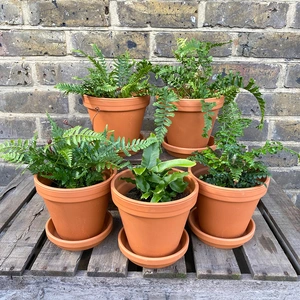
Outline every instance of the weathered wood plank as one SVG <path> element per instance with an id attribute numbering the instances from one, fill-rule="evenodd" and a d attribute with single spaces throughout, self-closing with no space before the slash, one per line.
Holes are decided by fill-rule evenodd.
<path id="1" fill-rule="evenodd" d="M 50 276 L 74 276 L 77 270 L 81 256 L 82 256 L 83 251 L 69 251 L 63 250 L 58 247 L 48 240 L 47 240 L 38 255 L 34 263 L 31 268 L 31 274 L 35 275 Z"/>
<path id="2" fill-rule="evenodd" d="M 143 268 L 143 277 L 148 278 L 184 278 L 187 276 L 186 265 L 184 256 L 181 258 L 175 263 L 170 266 L 163 268 L 157 269 Z"/>
<path id="3" fill-rule="evenodd" d="M 24 207 L 11 225 L 3 235 L 0 240 L 0 274 L 18 275 L 22 274 L 27 264 L 33 255 L 36 248 L 43 235 L 45 224 L 49 216 L 42 199 L 36 194 L 26 206 Z"/>
<path id="4" fill-rule="evenodd" d="M 254 279 L 265 280 L 297 280 L 297 275 L 295 271 L 275 237 L 258 210 L 256 210 L 253 216 L 253 219 L 256 224 L 256 231 L 253 238 L 242 247 L 242 252 L 243 252 L 249 268 Z"/>
<path id="5" fill-rule="evenodd" d="M 229 249 L 220 249 L 209 246 L 200 241 L 192 232 L 191 235 L 191 239 L 193 248 L 195 268 L 196 272 L 197 278 L 222 279 L 241 279 L 241 273 L 236 259 L 233 250 Z"/>
<path id="6" fill-rule="evenodd" d="M 17 175 L 14 180 L 1 192 L 0 197 L 0 233 L 10 221 L 17 213 L 24 204 L 26 202 L 33 196 L 35 188 L 34 187 L 33 178 L 30 173 L 26 172 L 26 173 Z"/>
<path id="7" fill-rule="evenodd" d="M 293 263 L 295 269 L 300 275 L 300 209 L 295 206 L 288 197 L 281 189 L 273 179 L 271 179 L 271 183 L 269 187 L 268 192 L 261 200 L 259 206 L 263 214 L 269 222 L 269 226 L 272 228 L 275 233 L 277 238 Z"/>
<path id="8" fill-rule="evenodd" d="M 87 275 L 91 276 L 122 277 L 127 276 L 128 259 L 120 252 L 118 245 L 118 233 L 122 227 L 122 223 L 118 211 L 111 211 L 113 218 L 113 229 L 109 236 L 99 245 L 94 248 L 91 255 L 87 270 Z"/>

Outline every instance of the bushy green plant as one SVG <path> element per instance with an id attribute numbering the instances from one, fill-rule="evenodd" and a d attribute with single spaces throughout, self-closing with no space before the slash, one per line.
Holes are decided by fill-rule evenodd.
<path id="1" fill-rule="evenodd" d="M 106 60 L 101 50 L 94 44 L 91 45 L 95 56 L 88 55 L 88 54 L 81 50 L 75 50 L 74 52 L 81 54 L 89 60 L 92 64 L 94 68 L 88 68 L 89 74 L 83 78 L 75 77 L 73 78 L 83 82 L 79 84 L 59 83 L 55 87 L 67 94 L 72 93 L 81 95 L 85 95 L 108 98 L 126 98 L 136 96 L 148 95 L 149 91 L 148 74 L 152 67 L 151 62 L 144 60 L 138 62 L 130 58 L 129 52 L 126 52 L 115 59 L 113 63 L 113 69 L 109 70 Z"/>
<path id="2" fill-rule="evenodd" d="M 258 86 L 255 83 L 254 79 L 250 78 L 248 83 L 244 85 L 243 77 L 236 73 L 229 72 L 227 75 L 221 74 L 213 74 L 212 66 L 213 58 L 210 54 L 210 49 L 221 46 L 228 43 L 215 43 L 205 42 L 193 39 L 189 40 L 185 39 L 177 39 L 177 49 L 173 52 L 178 64 L 158 65 L 152 67 L 157 79 L 158 78 L 162 79 L 169 91 L 170 95 L 165 92 L 156 91 L 158 96 L 155 105 L 159 108 L 159 112 L 155 116 L 155 120 L 156 130 L 160 139 L 161 134 L 167 132 L 167 127 L 172 123 L 165 120 L 164 114 L 169 118 L 173 116 L 172 114 L 176 109 L 172 102 L 178 101 L 182 98 L 189 99 L 200 99 L 202 106 L 202 111 L 206 113 L 204 116 L 205 120 L 205 127 L 203 131 L 203 136 L 207 138 L 207 132 L 212 126 L 212 115 L 208 112 L 217 104 L 205 102 L 205 98 L 218 98 L 222 95 L 225 96 L 225 106 L 233 101 L 241 90 L 245 90 L 252 94 L 256 99 L 259 105 L 261 112 L 261 121 L 259 127 L 263 127 L 263 122 L 265 110 L 265 104 Z"/>
<path id="3" fill-rule="evenodd" d="M 27 169 L 34 174 L 38 174 L 53 181 L 57 187 L 64 188 L 73 188 L 89 186 L 104 180 L 103 175 L 103 170 L 113 168 L 119 169 L 128 165 L 127 161 L 120 157 L 119 152 L 123 151 L 126 155 L 130 155 L 128 151 L 137 151 L 146 147 L 153 142 L 153 139 L 141 140 L 134 140 L 125 144 L 125 138 L 114 140 L 113 134 L 108 138 L 109 131 L 105 130 L 98 133 L 86 128 L 79 126 L 73 127 L 66 129 L 60 127 L 48 116 L 51 126 L 51 137 L 45 145 L 41 146 L 37 144 L 37 134 L 30 140 L 11 140 L 0 144 L 0 157 L 9 162 L 19 165 L 25 164 Z"/>
<path id="4" fill-rule="evenodd" d="M 243 144 L 238 139 L 244 135 L 244 129 L 251 124 L 252 120 L 247 118 L 243 118 L 237 103 L 233 101 L 224 107 L 218 119 L 218 129 L 214 135 L 217 146 L 216 152 L 209 147 L 201 152 L 195 152 L 190 159 L 200 163 L 208 167 L 208 173 L 199 177 L 207 183 L 223 187 L 236 188 L 247 188 L 262 184 L 263 179 L 270 175 L 267 166 L 259 159 L 268 154 L 275 154 L 281 151 L 286 151 L 296 155 L 300 158 L 298 153 L 282 145 L 282 143 L 274 141 L 266 141 L 262 147 L 254 148 L 250 150 Z"/>
<path id="5" fill-rule="evenodd" d="M 171 172 L 172 168 L 181 167 L 191 167 L 195 165 L 195 163 L 186 159 L 175 159 L 162 162 L 159 158 L 160 152 L 160 145 L 157 138 L 156 141 L 143 150 L 141 165 L 129 167 L 132 171 L 135 178 L 121 178 L 129 182 L 134 183 L 136 187 L 141 193 L 141 199 L 145 199 L 147 201 L 156 203 L 159 202 L 167 202 L 172 201 L 177 194 L 184 192 L 188 184 L 183 178 L 188 175 L 188 172 L 175 171 Z M 149 138 L 155 138 L 153 134 Z"/>

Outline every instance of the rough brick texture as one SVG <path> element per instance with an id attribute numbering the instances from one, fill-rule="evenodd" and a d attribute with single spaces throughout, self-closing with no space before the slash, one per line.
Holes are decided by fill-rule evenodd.
<path id="1" fill-rule="evenodd" d="M 90 44 L 95 43 L 101 48 L 111 64 L 111 59 L 127 50 L 136 59 L 148 58 L 155 64 L 174 62 L 172 51 L 175 47 L 177 38 L 194 38 L 214 42 L 232 42 L 212 50 L 211 54 L 215 57 L 213 65 L 214 72 L 227 73 L 231 70 L 240 72 L 246 82 L 252 77 L 262 89 L 266 101 L 265 124 L 263 131 L 257 131 L 255 127 L 258 123 L 260 112 L 255 99 L 244 91 L 237 100 L 244 114 L 254 119 L 252 126 L 246 130 L 243 140 L 249 147 L 256 147 L 266 139 L 277 139 L 299 152 L 300 145 L 300 5 L 298 0 L 276 1 L 196 0 L 187 1 L 175 0 L 83 0 L 79 1 L 71 0 L 3 0 L 0 4 L 0 140 L 15 138 L 29 138 L 37 131 L 40 141 L 47 139 L 49 132 L 49 125 L 45 115 L 46 110 L 61 124 L 66 117 L 74 125 L 79 124 L 92 127 L 86 109 L 82 104 L 82 97 L 78 95 L 63 95 L 53 86 L 59 82 L 75 82 L 73 76 L 85 76 L 90 63 L 82 57 L 72 52 L 73 49 L 81 49 L 91 54 Z M 276 179 L 296 204 L 300 205 L 299 167 L 296 157 L 285 152 L 274 156 L 270 155 L 264 158 Z M 150 105 L 147 109 L 142 129 L 149 131 L 153 130 L 153 116 L 154 108 Z M 0 170 L 8 174 L 0 183 L 0 186 L 6 184 L 12 173 L 10 166 L 0 164 Z M 162 83 L 151 77 L 151 82 Z"/>
<path id="2" fill-rule="evenodd" d="M 207 3 L 205 19 L 205 26 L 213 27 L 214 26 L 234 27 L 245 28 L 264 28 L 269 27 L 278 28 L 282 28 L 286 26 L 286 18 L 289 5 L 285 3 L 270 2 L 260 3 L 246 2 L 240 1 L 242 2 L 209 2 Z"/>

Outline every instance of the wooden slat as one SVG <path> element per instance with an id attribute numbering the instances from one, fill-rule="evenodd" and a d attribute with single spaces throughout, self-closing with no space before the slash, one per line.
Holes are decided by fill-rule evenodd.
<path id="1" fill-rule="evenodd" d="M 253 219 L 256 225 L 256 231 L 254 237 L 243 246 L 242 249 L 252 275 L 254 279 L 265 280 L 297 280 L 297 275 L 295 271 L 275 237 L 258 210 L 253 214 Z"/>
<path id="2" fill-rule="evenodd" d="M 281 245 L 289 255 L 289 259 L 293 262 L 294 267 L 299 275 L 300 273 L 300 211 L 291 201 L 288 197 L 281 189 L 273 179 L 271 179 L 271 183 L 269 187 L 268 192 L 261 200 L 259 206 L 263 214 L 268 221 L 270 226 L 274 232 Z"/>
<path id="3" fill-rule="evenodd" d="M 197 278 L 222 279 L 240 279 L 241 273 L 237 261 L 233 252 L 231 249 L 220 249 L 209 246 L 200 241 L 192 232 L 191 239 L 193 248 L 195 267 Z"/>
<path id="4" fill-rule="evenodd" d="M 52 243 L 48 240 L 47 240 L 38 255 L 31 269 L 31 274 L 35 275 L 52 276 L 74 276 L 77 270 L 81 256 L 82 256 L 83 251 L 68 251 L 60 249 L 60 248 Z"/>
<path id="5" fill-rule="evenodd" d="M 185 278 L 187 274 L 186 267 L 185 259 L 186 258 L 182 257 L 175 263 L 170 266 L 164 268 L 156 269 L 143 268 L 143 276 L 146 278 Z"/>
<path id="6" fill-rule="evenodd" d="M 40 196 L 36 194 L 15 219 L 11 226 L 7 230 L 0 240 L 0 274 L 21 275 L 30 259 L 33 255 L 38 244 L 43 235 L 45 224 L 48 218 L 48 213 Z"/>
<path id="7" fill-rule="evenodd" d="M 94 248 L 92 252 L 90 260 L 88 265 L 87 274 L 90 276 L 96 276 L 123 277 L 127 276 L 127 272 L 128 260 L 120 251 L 118 245 L 118 234 L 122 226 L 121 220 L 117 211 L 111 211 L 113 218 L 113 229 L 109 236 L 99 245 Z"/>
<path id="8" fill-rule="evenodd" d="M 26 173 L 18 175 L 8 186 L 4 188 L 0 195 L 0 233 L 10 221 L 17 213 L 24 204 L 26 202 L 33 196 L 35 188 L 34 187 L 33 178 L 30 173 L 26 172 Z"/>

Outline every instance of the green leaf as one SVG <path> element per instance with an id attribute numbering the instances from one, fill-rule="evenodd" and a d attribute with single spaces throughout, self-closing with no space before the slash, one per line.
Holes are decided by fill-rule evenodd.
<path id="1" fill-rule="evenodd" d="M 177 167 L 190 167 L 195 166 L 196 163 L 190 160 L 186 159 L 174 159 L 172 160 L 161 162 L 154 167 L 152 168 L 153 172 L 162 172 L 169 169 Z"/>

